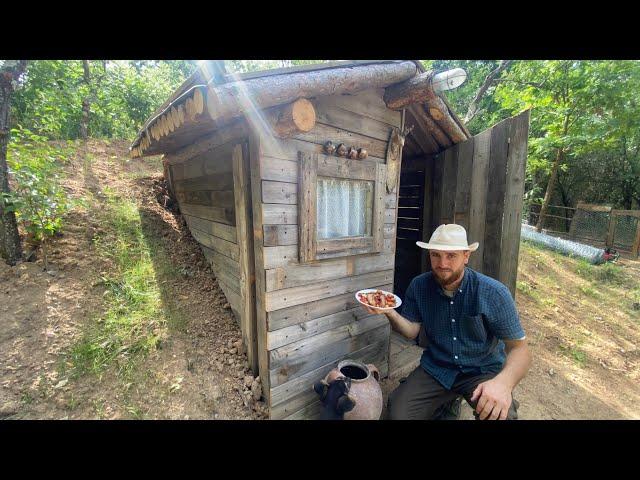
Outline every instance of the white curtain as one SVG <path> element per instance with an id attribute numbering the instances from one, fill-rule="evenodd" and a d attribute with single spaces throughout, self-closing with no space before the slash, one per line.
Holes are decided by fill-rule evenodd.
<path id="1" fill-rule="evenodd" d="M 370 235 L 370 230 L 367 226 L 367 210 L 371 215 L 371 202 L 372 182 L 325 178 L 319 178 L 317 188 L 317 216 L 318 238 L 323 239 Z"/>

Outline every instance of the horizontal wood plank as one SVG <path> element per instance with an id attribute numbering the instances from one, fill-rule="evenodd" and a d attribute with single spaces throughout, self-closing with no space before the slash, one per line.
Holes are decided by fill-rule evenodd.
<path id="1" fill-rule="evenodd" d="M 187 146 L 169 154 L 165 154 L 165 159 L 172 165 L 186 161 L 198 155 L 234 140 L 238 143 L 245 139 L 248 133 L 245 119 L 241 119 L 229 125 L 206 134 L 192 142 Z"/>
<path id="2" fill-rule="evenodd" d="M 213 191 L 201 190 L 200 191 L 176 192 L 176 198 L 181 203 L 196 205 L 210 206 L 234 208 L 234 195 L 232 190 Z"/>
<path id="3" fill-rule="evenodd" d="M 236 261 L 239 259 L 239 248 L 237 244 L 228 241 L 194 229 L 190 232 L 196 241 L 209 248 Z"/>
<path id="4" fill-rule="evenodd" d="M 221 254 L 207 247 L 201 246 L 203 252 L 209 263 L 213 263 L 229 272 L 233 272 L 231 274 L 239 279 L 240 273 L 240 267 L 239 262 L 231 258 Z"/>
<path id="5" fill-rule="evenodd" d="M 288 160 L 266 156 L 260 156 L 260 166 L 261 178 L 264 180 L 282 182 L 297 183 L 298 179 L 298 159 Z"/>
<path id="6" fill-rule="evenodd" d="M 383 234 L 384 238 L 394 238 L 396 234 L 396 228 L 394 224 L 386 224 L 384 225 Z"/>
<path id="7" fill-rule="evenodd" d="M 235 212 L 233 207 L 214 207 L 188 204 L 184 203 L 180 203 L 179 205 L 181 212 L 191 216 L 200 218 L 229 225 L 235 225 Z"/>
<path id="8" fill-rule="evenodd" d="M 392 208 L 386 208 L 384 214 L 384 223 L 387 224 L 391 224 L 395 223 L 396 219 L 396 209 Z"/>
<path id="9" fill-rule="evenodd" d="M 298 209 L 297 205 L 273 204 L 262 204 L 262 213 L 263 225 L 272 224 L 296 225 L 298 222 Z"/>
<path id="10" fill-rule="evenodd" d="M 319 400 L 310 404 L 299 410 L 293 414 L 283 419 L 286 420 L 315 420 L 319 418 L 321 414 L 321 409 L 322 405 Z"/>
<path id="11" fill-rule="evenodd" d="M 393 279 L 393 270 L 387 270 L 385 271 L 377 272 L 337 279 L 335 280 L 284 289 L 265 293 L 265 307 L 267 312 L 314 301 L 333 296 L 340 295 L 353 290 L 356 286 L 360 289 L 369 288 L 374 285 L 392 283 Z"/>
<path id="12" fill-rule="evenodd" d="M 220 286 L 226 298 L 233 310 L 239 313 L 241 310 L 241 298 L 239 294 L 229 285 L 218 279 L 218 283 Z M 242 320 L 239 317 L 238 320 Z"/>
<path id="13" fill-rule="evenodd" d="M 266 270 L 266 291 L 270 291 L 315 283 L 325 280 L 338 279 L 350 276 L 393 269 L 395 258 L 393 254 L 376 254 L 367 256 L 349 257 L 299 265 L 292 265 Z"/>
<path id="14" fill-rule="evenodd" d="M 269 332 L 267 336 L 267 350 L 273 350 L 292 343 L 317 335 L 321 333 L 371 316 L 363 307 L 359 306 L 356 308 L 294 325 L 281 329 Z"/>
<path id="15" fill-rule="evenodd" d="M 383 99 L 384 93 L 384 89 L 368 89 L 354 94 L 346 94 L 316 97 L 314 102 L 318 105 L 322 105 L 333 106 L 386 123 L 392 126 L 401 127 L 402 116 L 402 112 L 388 109 Z"/>
<path id="16" fill-rule="evenodd" d="M 270 362 L 270 378 L 272 388 L 315 369 L 322 365 L 343 357 L 370 344 L 376 343 L 388 338 L 390 330 L 389 322 L 385 317 L 377 315 L 350 324 L 327 331 L 315 336 L 280 348 L 269 352 Z"/>
<path id="17" fill-rule="evenodd" d="M 227 268 L 220 262 L 216 261 L 216 257 L 222 257 L 222 255 L 217 254 L 213 261 L 211 262 L 211 266 L 214 274 L 219 283 L 223 284 L 229 289 L 240 295 L 240 285 L 239 270 L 234 271 Z"/>
<path id="18" fill-rule="evenodd" d="M 339 157 L 335 157 L 324 155 L 318 155 L 317 177 L 322 177 L 343 178 L 357 180 L 374 181 L 376 178 L 376 168 L 378 164 L 376 162 L 365 160 L 353 160 Z"/>
<path id="19" fill-rule="evenodd" d="M 361 289 L 356 285 L 351 291 L 344 294 L 291 307 L 267 313 L 267 330 L 272 331 L 332 314 L 345 311 L 361 305 L 355 298 L 355 292 Z M 393 284 L 385 284 L 369 287 L 389 291 L 393 290 Z"/>
<path id="20" fill-rule="evenodd" d="M 232 151 L 237 141 L 232 141 L 201 154 L 197 155 L 186 161 L 172 165 L 172 172 L 174 180 L 184 180 L 204 176 L 232 172 Z"/>
<path id="21" fill-rule="evenodd" d="M 372 156 L 384 158 L 386 154 L 387 142 L 369 137 L 318 122 L 311 131 L 297 134 L 291 138 L 302 140 L 322 146 L 330 139 L 335 146 L 343 142 L 347 147 L 352 146 L 356 148 L 365 148 Z"/>
<path id="22" fill-rule="evenodd" d="M 397 204 L 397 200 L 396 193 L 392 193 L 390 194 L 386 194 L 385 196 L 384 203 L 385 209 L 389 209 L 396 208 Z"/>
<path id="23" fill-rule="evenodd" d="M 286 245 L 288 246 L 266 247 L 263 248 L 264 268 L 267 269 L 298 263 L 298 249 L 297 245 Z"/>
<path id="24" fill-rule="evenodd" d="M 328 140 L 334 141 L 330 138 L 326 139 L 324 143 L 320 144 L 293 138 L 283 139 L 277 139 L 274 137 L 267 140 L 264 147 L 264 155 L 269 158 L 273 158 L 297 162 L 298 160 L 298 152 L 304 152 L 310 154 L 315 153 L 325 155 L 324 144 Z M 366 161 L 372 161 L 378 163 L 385 163 L 385 156 L 380 157 L 373 155 L 369 150 Z M 335 157 L 339 159 L 344 157 Z"/>
<path id="25" fill-rule="evenodd" d="M 263 225 L 263 236 L 264 246 L 297 245 L 298 239 L 298 225 Z"/>
<path id="26" fill-rule="evenodd" d="M 340 129 L 349 131 L 377 139 L 387 141 L 390 135 L 393 125 L 347 110 L 327 102 L 327 97 L 319 97 L 318 100 L 314 101 L 317 121 Z"/>
<path id="27" fill-rule="evenodd" d="M 346 252 L 356 250 L 366 249 L 372 252 L 374 240 L 373 237 L 346 237 L 344 238 L 317 240 L 317 253 L 322 254 L 338 252 Z"/>
<path id="28" fill-rule="evenodd" d="M 176 181 L 175 179 L 172 183 L 172 187 L 175 192 L 185 192 L 206 190 L 213 191 L 233 190 L 233 176 L 232 171 L 220 174 L 210 175 L 184 180 Z"/>
<path id="29" fill-rule="evenodd" d="M 224 239 L 233 243 L 237 243 L 237 237 L 236 228 L 233 226 L 204 219 L 192 216 L 184 213 L 183 215 L 190 229 L 196 229 L 208 234 Z"/>
<path id="30" fill-rule="evenodd" d="M 262 197 L 263 203 L 272 204 L 297 204 L 297 184 L 292 183 L 269 181 L 262 181 Z"/>

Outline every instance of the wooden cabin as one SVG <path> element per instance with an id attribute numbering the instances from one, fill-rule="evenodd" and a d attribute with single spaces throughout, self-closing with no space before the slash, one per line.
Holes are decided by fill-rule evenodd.
<path id="1" fill-rule="evenodd" d="M 346 357 L 377 365 L 383 376 L 404 375 L 417 365 L 421 349 L 391 332 L 385 316 L 367 314 L 356 301 L 353 293 L 366 287 L 392 290 L 402 297 L 412 277 L 429 268 L 425 252 L 415 245 L 415 240 L 427 240 L 439 223 L 459 223 L 466 226 L 470 242 L 480 241 L 480 249 L 472 255 L 471 266 L 502 281 L 514 292 L 519 242 L 528 124 L 528 111 L 473 137 L 439 92 L 456 81 L 450 76 L 427 72 L 415 61 L 350 61 L 233 75 L 222 73 L 213 61 L 202 66 L 151 116 L 131 146 L 132 157 L 162 154 L 166 177 L 194 238 L 199 242 L 238 321 L 253 370 L 262 379 L 263 393 L 273 419 L 317 418 L 320 402 L 310 386 Z"/>

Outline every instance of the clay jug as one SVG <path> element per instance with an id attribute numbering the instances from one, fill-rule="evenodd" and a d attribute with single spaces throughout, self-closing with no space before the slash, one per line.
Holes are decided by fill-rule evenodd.
<path id="1" fill-rule="evenodd" d="M 330 384 L 338 378 L 345 377 L 349 380 L 350 384 L 348 395 L 355 404 L 354 408 L 344 414 L 344 420 L 376 420 L 380 419 L 383 407 L 383 397 L 379 382 L 380 377 L 379 370 L 372 364 L 364 365 L 366 364 L 356 361 L 347 359 L 339 362 L 338 366 L 328 373 L 324 380 L 325 384 Z"/>

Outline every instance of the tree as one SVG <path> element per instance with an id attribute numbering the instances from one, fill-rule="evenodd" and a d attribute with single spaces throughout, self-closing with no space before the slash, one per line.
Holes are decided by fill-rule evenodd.
<path id="1" fill-rule="evenodd" d="M 13 206 L 9 200 L 10 192 L 8 179 L 7 156 L 7 146 L 9 141 L 11 96 L 21 75 L 26 67 L 26 60 L 5 60 L 0 63 L 0 196 L 0 255 L 5 258 L 8 264 L 13 265 L 22 257 L 22 249 Z"/>
<path id="2" fill-rule="evenodd" d="M 500 81 L 502 72 L 506 70 L 513 62 L 513 60 L 502 60 L 499 66 L 497 67 L 488 74 L 470 104 L 464 119 L 465 124 L 470 122 L 478 112 L 479 104 L 491 86 L 496 86 Z"/>
<path id="3" fill-rule="evenodd" d="M 537 227 L 542 228 L 550 203 L 573 207 L 579 201 L 609 205 L 615 208 L 633 208 L 640 205 L 640 95 L 640 62 L 619 60 L 591 61 L 521 61 L 510 68 L 493 94 L 493 98 L 501 110 L 511 115 L 532 107 L 525 201 L 543 204 Z"/>
<path id="4" fill-rule="evenodd" d="M 90 93 L 86 95 L 82 102 L 82 114 L 80 126 L 80 137 L 84 140 L 86 140 L 88 136 L 88 127 L 91 103 L 91 93 L 92 88 L 91 83 L 89 62 L 87 60 L 83 60 L 84 80 L 88 89 Z"/>

